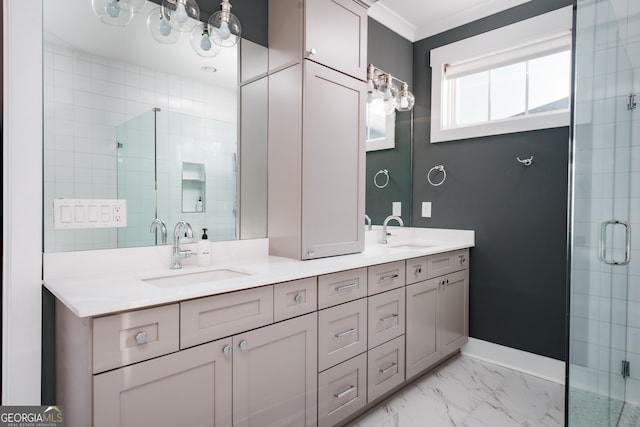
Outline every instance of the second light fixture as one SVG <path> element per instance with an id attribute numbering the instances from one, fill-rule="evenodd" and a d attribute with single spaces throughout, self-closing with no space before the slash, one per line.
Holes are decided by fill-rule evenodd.
<path id="1" fill-rule="evenodd" d="M 415 96 L 409 91 L 407 83 L 376 67 L 369 63 L 367 75 L 367 88 L 368 94 L 367 99 L 369 103 L 375 98 L 382 97 L 383 109 L 386 114 L 392 114 L 395 110 L 400 111 L 411 111 L 415 103 Z M 394 81 L 394 80 L 400 83 L 400 90 Z"/>

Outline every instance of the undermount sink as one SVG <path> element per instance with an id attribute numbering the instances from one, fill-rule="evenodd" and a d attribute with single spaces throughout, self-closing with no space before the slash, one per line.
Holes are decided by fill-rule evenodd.
<path id="1" fill-rule="evenodd" d="M 218 269 L 206 271 L 182 274 L 142 279 L 145 282 L 161 288 L 166 288 L 179 287 L 206 283 L 242 277 L 250 275 L 251 274 L 229 269 Z"/>
<path id="2" fill-rule="evenodd" d="M 390 245 L 389 247 L 393 249 L 410 250 L 414 250 L 428 248 L 436 246 L 436 244 L 418 243 L 408 243 L 404 244 Z"/>

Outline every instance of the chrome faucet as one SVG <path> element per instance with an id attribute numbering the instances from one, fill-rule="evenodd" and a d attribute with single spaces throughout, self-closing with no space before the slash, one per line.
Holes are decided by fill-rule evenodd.
<path id="1" fill-rule="evenodd" d="M 372 228 L 372 222 L 370 217 L 366 214 L 365 215 L 365 221 L 367 228 L 367 230 L 371 230 Z"/>
<path id="2" fill-rule="evenodd" d="M 152 221 L 150 229 L 150 233 L 154 233 L 156 232 L 158 227 L 160 227 L 161 233 L 161 243 L 162 245 L 166 245 L 167 241 L 167 231 L 166 224 L 161 219 L 157 218 L 156 218 Z"/>
<path id="3" fill-rule="evenodd" d="M 188 258 L 191 254 L 191 250 L 181 250 L 179 244 L 180 235 L 182 230 L 184 229 L 186 237 L 193 238 L 193 232 L 190 224 L 185 221 L 179 221 L 176 225 L 174 229 L 174 240 L 172 252 L 171 269 L 182 269 L 181 258 Z"/>
<path id="4" fill-rule="evenodd" d="M 395 220 L 399 223 L 400 226 L 404 226 L 402 219 L 397 216 L 391 215 L 387 217 L 386 217 L 383 223 L 382 234 L 382 238 L 380 242 L 382 244 L 387 244 L 388 242 L 387 238 L 392 234 L 387 232 L 387 226 L 390 221 Z"/>

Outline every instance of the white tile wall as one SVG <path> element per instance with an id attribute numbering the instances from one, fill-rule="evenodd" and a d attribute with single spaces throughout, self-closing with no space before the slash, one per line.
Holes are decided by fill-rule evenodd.
<path id="1" fill-rule="evenodd" d="M 626 400 L 636 404 L 640 403 L 640 304 L 640 255 L 637 232 L 640 227 L 640 118 L 640 110 L 627 111 L 627 95 L 640 87 L 637 82 L 640 75 L 640 8 L 636 0 L 614 0 L 610 3 L 603 0 L 588 5 L 583 2 L 578 11 L 578 37 L 576 59 L 579 69 L 576 93 L 577 110 L 574 218 L 574 247 L 572 272 L 571 335 L 571 382 L 573 386 L 621 398 L 626 394 Z M 609 267 L 597 259 L 600 222 L 615 218 L 631 222 L 633 251 L 630 264 L 625 267 Z M 626 359 L 632 362 L 631 377 L 625 383 L 615 378 L 620 373 L 620 361 Z M 624 239 L 615 235 L 616 256 L 620 258 Z M 621 20 L 616 19 L 627 13 L 629 17 Z"/>
<path id="2" fill-rule="evenodd" d="M 154 216 L 134 203 L 129 205 L 131 229 L 115 230 L 53 230 L 52 211 L 54 198 L 118 198 L 117 150 L 116 141 L 117 129 L 158 107 L 166 114 L 170 112 L 198 116 L 191 121 L 192 129 L 173 123 L 181 120 L 169 119 L 172 129 L 172 142 L 179 146 L 171 156 L 172 163 L 159 179 L 169 188 L 167 195 L 159 195 L 158 206 L 167 210 L 165 221 L 169 226 L 179 219 L 192 220 L 194 227 L 209 227 L 212 231 L 209 236 L 227 239 L 235 236 L 235 218 L 232 213 L 235 197 L 235 180 L 231 161 L 236 150 L 237 101 L 235 92 L 158 71 L 97 56 L 66 46 L 60 42 L 44 41 L 44 135 L 47 148 L 44 153 L 44 187 L 45 251 L 66 251 L 116 247 L 119 237 L 125 246 L 151 241 L 148 227 Z M 180 200 L 179 181 L 174 174 L 186 158 L 207 160 L 207 214 L 199 218 L 188 218 L 175 211 L 167 211 L 174 205 L 168 203 L 169 195 Z M 142 166 L 144 158 L 133 152 L 122 164 L 130 183 L 150 178 Z M 214 160 L 213 153 L 223 154 L 222 164 Z M 134 186 L 128 189 L 121 187 L 120 191 L 136 193 Z M 214 215 L 221 211 L 226 213 L 220 218 Z"/>

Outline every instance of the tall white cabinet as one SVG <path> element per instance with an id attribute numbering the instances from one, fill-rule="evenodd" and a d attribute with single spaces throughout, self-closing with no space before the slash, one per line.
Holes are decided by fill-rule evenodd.
<path id="1" fill-rule="evenodd" d="M 359 252 L 364 248 L 365 122 L 367 9 L 365 3 L 352 0 L 269 0 L 269 92 L 268 225 L 271 254 L 298 259 L 308 259 Z"/>

